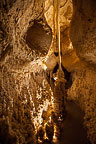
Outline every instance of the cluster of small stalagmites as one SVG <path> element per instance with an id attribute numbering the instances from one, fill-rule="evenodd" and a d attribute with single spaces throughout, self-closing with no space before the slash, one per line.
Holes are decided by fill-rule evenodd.
<path id="1" fill-rule="evenodd" d="M 37 126 L 36 133 L 37 144 L 48 144 L 53 143 L 54 139 L 54 135 L 56 135 L 56 138 L 58 138 L 60 134 L 59 132 L 61 131 L 59 131 L 60 125 L 59 126 L 60 123 L 58 120 L 57 116 L 55 114 L 55 112 L 54 112 L 52 107 L 50 108 L 46 111 L 45 110 L 42 114 L 43 122 L 42 123 L 38 128 Z M 59 124 L 57 123 L 59 122 Z"/>
<path id="2" fill-rule="evenodd" d="M 51 111 L 50 115 L 52 122 L 49 122 L 45 120 L 46 119 L 44 113 L 43 114 L 43 118 L 45 121 L 46 124 L 45 127 L 40 127 L 40 128 L 37 133 L 38 138 L 45 143 L 45 141 L 47 142 L 49 141 L 50 143 L 53 139 L 53 135 L 55 135 L 55 139 L 58 140 L 59 140 L 60 136 L 60 134 L 62 127 L 61 129 L 61 124 L 62 124 L 65 118 L 66 114 L 65 103 L 66 97 L 65 84 L 64 73 L 61 74 L 60 72 L 61 76 L 60 74 L 58 78 L 55 82 L 53 90 L 53 100 L 54 98 Z M 44 135 L 45 132 L 46 134 L 47 139 L 44 140 L 44 137 L 43 139 L 41 138 L 45 136 Z M 48 113 L 49 112 L 46 112 L 46 116 Z M 40 137 L 39 132 L 41 135 Z M 48 118 L 47 119 L 48 121 Z M 39 131 L 40 129 L 40 132 Z"/>
<path id="3" fill-rule="evenodd" d="M 41 125 L 37 131 L 37 135 L 36 133 L 37 139 L 37 143 L 39 144 L 43 144 L 52 142 L 53 137 L 54 133 L 54 125 L 51 123 L 47 123 L 44 127 L 42 126 Z"/>
<path id="4" fill-rule="evenodd" d="M 37 128 L 36 134 L 36 138 L 37 142 L 36 144 L 50 144 L 50 143 L 52 144 L 59 141 L 60 139 L 62 128 L 61 126 L 63 122 L 62 119 L 62 118 L 58 117 L 60 116 L 60 112 L 59 115 L 56 115 L 56 111 L 55 113 L 52 109 L 50 116 L 51 114 L 50 118 L 51 116 L 51 121 L 50 119 L 49 121 L 47 116 L 47 122 L 44 118 L 43 116 L 44 122 L 39 126 L 41 127 Z M 48 114 L 46 111 L 46 115 Z M 63 119 L 64 120 L 64 116 Z"/>

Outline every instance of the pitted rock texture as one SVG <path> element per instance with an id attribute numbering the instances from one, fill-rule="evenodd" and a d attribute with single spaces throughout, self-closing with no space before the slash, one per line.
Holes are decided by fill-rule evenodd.
<path id="1" fill-rule="evenodd" d="M 84 120 L 85 121 L 84 124 L 87 129 L 88 137 L 90 140 L 92 144 L 95 144 L 96 142 L 96 121 L 95 117 L 96 113 L 95 107 L 96 107 L 96 83 L 96 42 L 96 30 L 95 25 L 96 21 L 95 16 L 96 18 L 96 10 L 95 12 L 96 6 L 96 1 L 92 0 L 85 1 L 83 0 L 79 1 L 75 0 L 73 0 L 73 15 L 71 23 L 70 32 L 70 37 L 72 41 L 73 46 L 76 51 L 76 53 L 78 56 L 80 60 L 81 64 L 79 63 L 78 62 L 78 67 L 79 69 L 77 70 L 73 68 L 73 83 L 71 89 L 70 88 L 68 92 L 68 96 L 69 100 L 71 98 L 78 102 L 79 103 L 85 113 Z M 86 63 L 87 61 L 87 65 Z"/>
<path id="2" fill-rule="evenodd" d="M 40 55 L 44 56 L 45 54 L 44 52 L 46 52 L 47 53 L 50 46 L 51 40 L 51 30 L 48 25 L 47 24 L 43 14 L 43 0 L 39 1 L 39 2 L 35 0 L 31 1 L 21 1 L 19 0 L 15 2 L 11 8 L 8 6 L 8 2 L 6 2 L 6 7 L 8 10 L 8 12 L 6 12 L 3 6 L 3 0 L 1 2 L 0 17 L 0 21 L 1 25 L 0 30 L 0 50 L 1 48 L 0 55 L 0 59 L 2 60 L 6 57 L 6 53 L 11 51 L 15 56 L 19 57 L 20 53 L 22 56 L 20 57 L 27 57 L 27 59 L 32 59 L 32 57 L 28 56 L 29 55 L 31 55 L 32 51 L 27 45 L 25 41 L 26 34 L 30 26 L 34 25 L 34 20 L 39 21 L 39 24 L 40 22 L 42 26 L 43 24 L 43 33 L 42 35 L 45 33 L 49 39 L 49 43 L 47 46 L 47 44 L 45 45 L 46 49 L 44 48 L 46 50 L 42 53 L 40 53 L 36 55 Z M 45 42 L 45 38 L 44 41 L 42 36 L 42 42 L 40 46 L 42 46 L 39 48 L 44 47 L 44 46 L 43 42 Z M 27 56 L 26 50 L 27 51 L 30 51 L 28 52 L 29 54 Z M 49 28 L 49 30 L 47 29 Z M 34 51 L 33 52 L 34 54 Z M 31 58 L 28 58 L 29 57 Z"/>
<path id="3" fill-rule="evenodd" d="M 96 85 L 96 71 L 95 69 L 90 67 L 88 69 L 88 64 L 86 68 L 86 65 L 84 69 L 84 66 L 83 68 L 78 70 L 78 71 L 73 72 L 73 82 L 72 86 L 68 91 L 68 99 L 70 99 L 74 101 L 79 104 L 82 109 L 83 110 L 85 114 L 84 115 L 84 124 L 87 129 L 87 133 L 88 137 L 90 140 L 92 144 L 95 144 L 96 142 L 96 117 L 95 119 L 96 113 L 96 108 L 95 110 L 96 104 L 96 87 L 95 89 Z"/>
<path id="4" fill-rule="evenodd" d="M 36 139 L 35 134 L 36 127 L 43 121 L 41 117 L 42 117 L 43 105 L 46 110 L 49 104 L 50 106 L 50 99 L 51 91 L 46 79 L 46 75 L 43 66 L 42 60 L 42 56 L 45 56 L 45 53 L 47 53 L 50 46 L 52 36 L 51 35 L 51 30 L 45 20 L 43 13 L 43 0 L 33 0 L 23 1 L 19 0 L 13 1 L 7 1 L 1 0 L 0 3 L 0 143 L 11 144 L 30 144 L 30 143 L 34 144 Z M 45 36 L 50 39 L 48 44 L 47 42 L 43 50 L 43 43 L 40 43 L 40 48 L 37 53 L 36 43 L 35 49 L 31 49 L 26 42 L 26 36 L 29 28 L 33 26 L 36 21 L 42 26 L 42 41 L 46 42 L 45 41 Z M 34 34 L 34 39 L 36 36 Z M 40 51 L 41 49 L 42 47 L 42 51 Z M 44 38 L 43 36 L 44 33 Z"/>
<path id="5" fill-rule="evenodd" d="M 74 47 L 76 51 L 78 56 L 79 56 L 81 60 L 82 59 L 90 63 L 96 64 L 96 17 L 95 19 L 96 15 L 96 1 L 92 0 L 84 1 L 86 0 L 76 1 L 78 0 L 73 0 L 73 15 L 71 23 L 71 27 L 70 34 L 73 46 Z"/>

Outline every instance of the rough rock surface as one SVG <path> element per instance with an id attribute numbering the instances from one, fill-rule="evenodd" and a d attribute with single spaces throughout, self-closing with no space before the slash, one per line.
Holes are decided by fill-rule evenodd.
<path id="1" fill-rule="evenodd" d="M 73 82 L 72 86 L 68 91 L 68 99 L 70 99 L 74 101 L 79 104 L 82 109 L 84 112 L 85 113 L 84 118 L 84 124 L 87 129 L 88 138 L 89 138 L 92 144 L 95 144 L 96 140 L 96 117 L 95 119 L 96 113 L 96 108 L 95 110 L 96 104 L 96 87 L 95 89 L 96 85 L 96 70 L 94 68 L 88 67 L 88 64 L 86 68 L 86 66 L 82 69 L 78 69 L 78 71 L 73 72 Z"/>
<path id="2" fill-rule="evenodd" d="M 71 24 L 71 34 L 70 32 L 72 43 L 73 43 L 73 47 L 74 47 L 76 51 L 78 56 L 82 59 L 83 59 L 88 62 L 91 63 L 96 64 L 96 24 L 95 26 L 96 22 L 96 1 L 94 0 L 90 0 L 86 1 L 82 0 L 81 1 L 73 0 L 73 16 Z"/>
<path id="3" fill-rule="evenodd" d="M 29 1 L 23 0 L 24 1 L 18 0 L 12 1 L 8 0 L 8 1 L 1 0 L 0 3 L 0 143 L 5 144 L 26 144 L 35 143 L 35 134 L 34 136 L 36 126 L 42 123 L 42 117 L 43 108 L 47 109 L 47 108 L 50 103 L 50 98 L 51 92 L 50 87 L 47 82 L 45 72 L 43 67 L 42 58 L 48 52 L 51 42 L 52 37 L 51 30 L 47 24 L 43 14 L 43 0 L 27 0 Z M 34 31 L 34 22 L 38 25 L 39 31 L 37 28 L 38 38 L 36 42 L 36 36 L 35 32 L 31 37 L 29 32 L 32 27 Z M 34 38 L 33 45 L 30 47 L 26 38 L 27 37 Z M 40 33 L 41 35 L 42 42 L 40 42 Z M 46 38 L 48 40 L 44 46 Z"/>
<path id="4" fill-rule="evenodd" d="M 51 42 L 52 36 L 52 32 L 50 28 L 52 28 L 52 1 L 50 0 L 51 6 L 48 0 L 44 3 L 46 1 L 40 0 L 6 0 L 8 1 L 2 0 L 0 2 L 0 142 L 6 144 L 31 144 L 35 143 L 35 135 L 34 133 L 38 126 L 43 123 L 42 113 L 46 111 L 49 107 L 52 96 L 52 92 L 46 78 L 45 66 L 43 62 L 43 56 L 45 56 L 49 49 Z M 95 11 L 96 3 L 94 0 L 90 0 L 86 1 L 82 0 L 81 1 L 73 0 L 73 19 L 72 16 L 72 2 L 68 0 L 69 1 L 61 1 L 61 6 L 60 10 L 61 16 L 60 20 L 61 26 L 61 37 L 62 59 L 63 66 L 72 73 L 72 79 L 73 83 L 71 88 L 68 91 L 68 100 L 72 100 L 77 103 L 84 112 L 84 125 L 87 129 L 88 138 L 90 138 L 91 143 L 94 144 L 96 143 L 96 103 L 96 99 L 95 95 L 96 91 L 96 70 L 90 63 L 96 64 L 95 47 L 95 33 L 96 13 Z M 69 35 L 69 30 L 71 18 L 72 18 L 71 29 L 70 33 L 72 42 L 71 45 Z M 70 118 L 68 115 L 68 122 L 66 119 L 65 123 L 64 128 L 66 128 L 66 123 L 69 122 L 69 128 L 70 126 Z M 47 117 L 44 122 L 49 119 L 49 115 L 46 115 Z M 47 12 L 46 4 L 49 8 Z M 38 35 L 38 39 L 36 39 L 36 35 Z M 28 39 L 32 40 L 32 44 Z M 89 62 L 87 65 L 85 61 Z M 36 23 L 37 27 L 34 27 Z M 71 114 L 73 115 L 73 111 Z M 48 23 L 50 26 L 49 28 Z M 75 49 L 74 51 L 73 46 Z"/>
<path id="5" fill-rule="evenodd" d="M 71 89 L 69 89 L 68 94 L 68 98 L 74 99 L 74 101 L 77 101 L 82 109 L 83 109 L 85 113 L 84 122 L 85 127 L 87 127 L 88 135 L 89 138 L 92 144 L 95 144 L 96 142 L 96 117 L 95 119 L 96 111 L 95 109 L 96 105 L 96 81 L 96 66 L 95 68 L 96 60 L 96 40 L 95 42 L 96 36 L 96 30 L 95 25 L 96 21 L 95 16 L 96 18 L 96 10 L 95 12 L 96 6 L 96 1 L 92 0 L 84 1 L 86 0 L 76 1 L 78 0 L 73 0 L 73 15 L 71 23 L 70 36 L 73 46 L 76 51 L 76 53 L 80 59 L 79 60 L 79 64 L 78 61 L 76 67 L 73 67 L 73 83 Z M 77 68 L 78 66 L 78 70 Z"/>

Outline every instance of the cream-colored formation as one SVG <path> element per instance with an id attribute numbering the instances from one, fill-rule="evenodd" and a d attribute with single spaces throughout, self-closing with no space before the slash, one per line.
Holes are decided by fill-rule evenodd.
<path id="1" fill-rule="evenodd" d="M 0 142 L 3 143 L 10 143 L 10 140 L 12 140 L 14 144 L 19 144 L 30 143 L 34 144 L 36 139 L 34 132 L 40 124 L 44 125 L 49 120 L 50 116 L 49 108 L 53 99 L 53 93 L 50 86 L 48 82 L 46 67 L 51 72 L 59 60 L 53 53 L 55 49 L 52 42 L 46 57 L 45 53 L 41 54 L 39 44 L 33 51 L 30 47 L 26 41 L 26 35 L 28 35 L 28 31 L 36 22 L 41 27 L 46 34 L 53 32 L 53 0 L 28 0 L 30 1 L 22 0 L 24 1 L 18 0 L 14 1 L 6 0 L 8 1 L 1 0 L 0 3 L 0 128 L 4 133 L 2 134 L 0 130 Z M 89 1 L 81 0 L 82 1 L 73 0 L 73 4 L 71 0 L 60 0 L 60 34 L 62 57 L 62 64 L 67 70 L 71 72 L 72 78 L 72 84 L 71 88 L 67 91 L 68 96 L 68 100 L 72 100 L 81 107 L 85 114 L 84 117 L 84 125 L 87 129 L 87 135 L 90 140 L 92 144 L 96 144 L 96 78 L 96 70 L 95 66 L 96 62 L 96 49 L 95 51 L 96 43 L 96 29 L 95 31 L 96 23 L 96 2 L 93 0 L 87 0 Z M 44 112 L 46 116 L 44 121 L 42 115 Z M 39 34 L 42 38 L 42 42 L 45 43 L 43 36 Z M 58 90 L 58 96 L 59 94 L 59 89 L 55 89 Z M 74 12 L 73 10 L 73 6 L 74 4 Z M 70 27 L 71 29 L 69 34 Z"/>
<path id="2" fill-rule="evenodd" d="M 54 2 L 56 3 L 56 1 L 50 0 L 46 0 L 45 3 L 44 13 L 46 20 L 48 24 L 51 28 L 53 33 L 53 39 L 50 49 L 46 58 L 46 62 L 45 62 L 47 65 L 48 69 L 52 70 L 57 62 L 62 61 L 63 64 L 66 68 L 66 62 L 64 60 L 64 55 L 67 53 L 65 52 L 70 53 L 70 50 L 72 54 L 70 55 L 72 55 L 76 52 L 73 49 L 72 43 L 71 43 L 69 35 L 69 30 L 71 19 L 72 19 L 73 9 L 72 1 L 68 0 L 62 1 L 63 0 L 59 0 L 60 10 L 58 12 L 59 17 L 60 33 L 59 32 L 60 41 L 59 48 L 60 46 L 59 52 L 61 48 L 62 54 L 62 58 L 61 58 L 55 57 L 53 53 L 54 51 L 58 51 L 58 50 L 54 44 L 54 36 L 56 40 L 57 27 L 56 29 L 57 24 L 56 19 L 56 4 L 54 6 Z M 78 57 L 76 56 L 73 62 L 73 64 L 77 62 L 78 61 Z M 49 62 L 50 61 L 51 62 L 49 67 L 48 61 Z M 53 65 L 53 67 L 50 66 Z M 60 57 L 60 55 L 58 56 Z"/>
<path id="3" fill-rule="evenodd" d="M 60 6 L 60 15 L 59 13 L 60 17 L 60 27 L 63 27 L 65 30 L 67 26 L 68 27 L 72 18 L 73 9 L 72 5 L 72 1 L 70 0 L 59 0 Z M 45 3 L 45 7 L 44 11 L 45 9 L 45 14 L 44 14 L 46 19 L 48 23 L 52 29 L 53 31 L 53 24 L 54 26 L 53 21 L 53 0 L 46 0 Z"/>

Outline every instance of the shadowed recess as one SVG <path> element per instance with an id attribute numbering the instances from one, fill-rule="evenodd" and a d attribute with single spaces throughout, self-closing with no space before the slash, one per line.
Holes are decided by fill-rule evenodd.
<path id="1" fill-rule="evenodd" d="M 51 30 L 49 26 L 47 26 L 46 30 L 43 25 L 37 22 L 33 22 L 35 23 L 28 29 L 26 36 L 26 42 L 31 49 L 39 52 L 44 55 L 46 55 L 48 51 L 51 44 L 52 38 L 52 34 Z"/>

